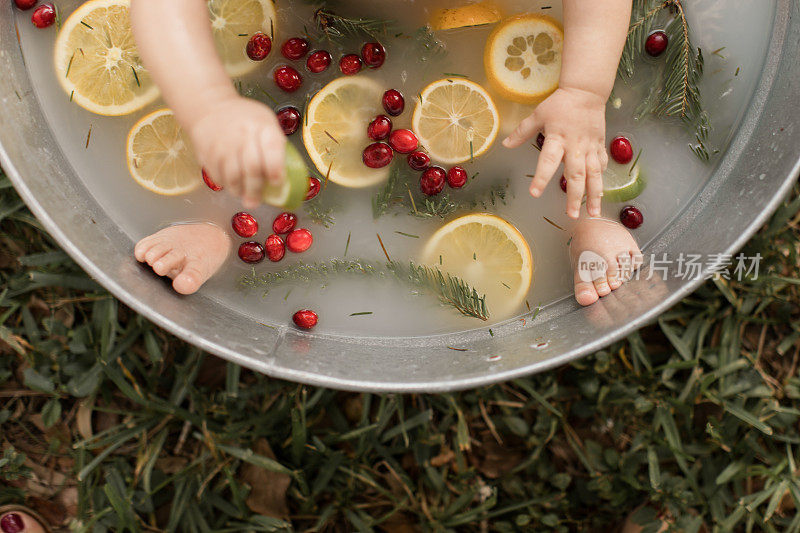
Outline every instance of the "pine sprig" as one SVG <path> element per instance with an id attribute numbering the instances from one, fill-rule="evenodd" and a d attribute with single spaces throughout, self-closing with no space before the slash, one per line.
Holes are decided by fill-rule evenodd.
<path id="1" fill-rule="evenodd" d="M 373 215 L 375 220 L 387 212 L 391 205 L 397 198 L 397 191 L 401 175 L 399 168 L 396 165 L 392 170 L 388 179 L 383 188 L 374 196 L 372 201 Z"/>
<path id="2" fill-rule="evenodd" d="M 357 259 L 345 260 L 335 258 L 328 261 L 313 263 L 299 263 L 279 271 L 258 273 L 254 267 L 250 273 L 240 277 L 240 284 L 245 287 L 254 288 L 263 288 L 265 296 L 273 286 L 281 283 L 303 281 L 301 282 L 320 281 L 324 282 L 332 277 L 344 274 L 379 275 L 384 275 L 380 270 L 367 261 Z"/>
<path id="3" fill-rule="evenodd" d="M 335 218 L 333 214 L 335 210 L 333 206 L 325 205 L 318 195 L 318 197 L 303 203 L 303 207 L 306 213 L 313 222 L 326 228 L 328 228 L 335 223 Z"/>
<path id="4" fill-rule="evenodd" d="M 618 73 L 619 77 L 628 78 L 633 77 L 638 59 L 644 54 L 645 43 L 659 17 L 668 12 L 675 16 L 664 29 L 669 41 L 669 46 L 656 84 L 635 113 L 640 117 L 650 113 L 661 118 L 677 118 L 694 131 L 696 144 L 689 146 L 697 156 L 707 161 L 710 157 L 706 144 L 710 127 L 708 113 L 703 109 L 699 85 L 704 69 L 704 59 L 701 49 L 693 47 L 688 21 L 681 0 L 635 0 L 627 39 L 620 62 Z"/>
<path id="5" fill-rule="evenodd" d="M 325 36 L 331 40 L 335 40 L 350 37 L 360 37 L 366 35 L 377 40 L 385 39 L 389 29 L 393 26 L 393 22 L 388 20 L 361 18 L 362 17 L 353 18 L 342 16 L 324 8 L 320 8 L 315 13 L 314 17 L 318 30 Z"/>
<path id="6" fill-rule="evenodd" d="M 390 274 L 411 285 L 414 289 L 434 294 L 444 303 L 451 306 L 464 315 L 487 321 L 489 316 L 484 296 L 478 295 L 477 291 L 462 279 L 443 272 L 437 268 L 417 265 L 412 262 L 405 264 L 390 260 L 385 264 L 385 268 L 360 259 L 349 260 L 335 258 L 328 261 L 315 263 L 299 263 L 279 271 L 259 273 L 255 269 L 240 278 L 240 283 L 244 288 L 263 289 L 265 297 L 276 285 L 288 282 L 302 282 L 319 281 L 323 284 L 333 277 L 347 274 L 372 276 L 382 278 Z"/>
<path id="7" fill-rule="evenodd" d="M 470 198 L 457 200 L 446 194 L 433 198 L 427 197 L 411 205 L 410 201 L 404 204 L 409 208 L 409 214 L 418 218 L 445 218 L 449 215 L 458 212 L 472 210 L 478 207 L 487 209 L 500 203 L 505 204 L 509 181 L 493 185 L 487 189 L 476 193 Z"/>
<path id="8" fill-rule="evenodd" d="M 409 283 L 421 289 L 434 292 L 442 302 L 451 306 L 464 315 L 486 321 L 489 317 L 484 295 L 480 296 L 475 289 L 461 279 L 444 273 L 437 268 L 420 265 L 411 262 L 404 264 L 393 261 L 387 264 L 388 269 L 400 279 Z"/>

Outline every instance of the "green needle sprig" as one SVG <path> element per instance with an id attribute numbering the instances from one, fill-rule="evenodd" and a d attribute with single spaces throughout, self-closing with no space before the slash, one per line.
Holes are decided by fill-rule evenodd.
<path id="1" fill-rule="evenodd" d="M 704 72 L 704 58 L 701 50 L 692 44 L 691 33 L 682 0 L 634 0 L 631 23 L 618 70 L 618 77 L 625 79 L 633 78 L 639 59 L 645 52 L 645 44 L 657 21 L 664 19 L 665 15 L 672 17 L 663 30 L 668 36 L 669 45 L 652 90 L 635 112 L 638 117 L 651 114 L 661 118 L 678 118 L 695 134 L 695 143 L 690 145 L 691 150 L 701 159 L 708 162 L 711 153 L 706 145 L 710 129 L 709 117 L 702 105 L 699 83 Z"/>
<path id="2" fill-rule="evenodd" d="M 335 258 L 327 261 L 314 263 L 299 263 L 277 272 L 257 272 L 255 268 L 240 279 L 240 285 L 245 288 L 262 289 L 264 297 L 278 285 L 288 282 L 303 282 L 318 281 L 324 283 L 334 277 L 344 275 L 364 275 L 372 277 L 383 278 L 392 275 L 420 292 L 434 294 L 444 304 L 451 306 L 463 315 L 488 321 L 489 315 L 485 300 L 485 295 L 479 295 L 475 289 L 462 279 L 443 272 L 439 268 L 420 265 L 411 262 L 405 263 L 389 260 L 383 266 L 359 259 L 348 260 Z"/>

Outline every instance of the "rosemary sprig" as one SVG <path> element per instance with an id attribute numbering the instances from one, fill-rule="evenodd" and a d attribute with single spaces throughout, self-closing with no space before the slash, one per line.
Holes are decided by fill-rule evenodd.
<path id="1" fill-rule="evenodd" d="M 485 295 L 479 295 L 475 289 L 461 279 L 444 273 L 437 268 L 420 265 L 411 262 L 404 264 L 393 261 L 387 264 L 388 269 L 400 279 L 420 289 L 434 292 L 442 302 L 453 307 L 464 315 L 486 321 L 490 317 L 485 300 Z"/>
<path id="2" fill-rule="evenodd" d="M 366 35 L 375 39 L 380 40 L 385 38 L 389 29 L 394 25 L 392 21 L 387 20 L 360 18 L 362 17 L 353 18 L 342 16 L 324 8 L 320 8 L 315 12 L 314 19 L 320 32 L 330 40 L 335 40 L 350 37 L 358 37 Z"/>
<path id="3" fill-rule="evenodd" d="M 412 262 L 402 263 L 390 260 L 385 263 L 385 267 L 376 266 L 368 261 L 356 259 L 348 260 L 334 258 L 328 261 L 315 263 L 299 263 L 280 271 L 259 273 L 254 268 L 251 273 L 241 277 L 240 283 L 243 287 L 263 289 L 266 296 L 276 285 L 287 282 L 308 282 L 313 280 L 325 282 L 335 275 L 351 274 L 384 277 L 390 274 L 409 284 L 415 289 L 436 295 L 443 303 L 451 306 L 464 315 L 488 321 L 489 315 L 484 296 L 479 295 L 476 290 L 463 280 L 445 273 L 438 268 L 418 265 Z"/>
<path id="4" fill-rule="evenodd" d="M 254 267 L 250 274 L 241 276 L 240 284 L 245 287 L 264 289 L 265 296 L 275 285 L 287 282 L 300 281 L 306 282 L 313 281 L 325 281 L 334 276 L 345 274 L 383 275 L 382 271 L 366 261 L 358 259 L 344 260 L 335 258 L 328 261 L 313 263 L 299 263 L 279 271 L 258 273 Z"/>
<path id="5" fill-rule="evenodd" d="M 326 205 L 321 199 L 321 195 L 311 200 L 304 202 L 303 206 L 306 213 L 314 223 L 328 228 L 335 223 L 335 217 L 333 214 L 335 210 L 334 206 Z"/>
<path id="6" fill-rule="evenodd" d="M 473 210 L 478 207 L 487 209 L 500 203 L 505 204 L 507 192 L 510 183 L 507 179 L 504 183 L 494 184 L 489 188 L 479 192 L 470 198 L 461 200 L 454 199 L 447 194 L 432 198 L 426 197 L 409 209 L 409 214 L 418 218 L 445 218 L 451 214 L 462 211 Z"/>
<path id="7" fill-rule="evenodd" d="M 397 188 L 400 181 L 401 171 L 397 165 L 392 170 L 388 179 L 381 190 L 374 196 L 372 202 L 373 214 L 374 220 L 386 213 L 392 203 L 397 197 Z"/>
<path id="8" fill-rule="evenodd" d="M 709 116 L 702 106 L 699 84 L 704 71 L 704 59 L 701 49 L 693 47 L 687 17 L 681 0 L 634 0 L 632 20 L 618 70 L 618 75 L 623 78 L 632 78 L 638 59 L 643 55 L 646 39 L 653 29 L 655 22 L 667 12 L 673 14 L 673 18 L 664 29 L 670 43 L 655 84 L 636 112 L 638 117 L 651 113 L 660 118 L 677 118 L 693 131 L 696 143 L 690 146 L 693 152 L 703 160 L 709 160 L 710 156 L 706 143 L 710 128 Z"/>

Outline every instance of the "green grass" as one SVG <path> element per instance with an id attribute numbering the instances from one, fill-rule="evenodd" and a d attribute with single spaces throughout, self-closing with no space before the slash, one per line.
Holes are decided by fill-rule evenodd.
<path id="1" fill-rule="evenodd" d="M 457 394 L 404 396 L 344 393 L 274 380 L 225 362 L 181 342 L 132 312 L 91 281 L 57 246 L 25 208 L 5 178 L 0 178 L 0 445 L 0 504 L 26 501 L 54 521 L 81 531 L 284 531 L 483 531 L 610 531 L 638 506 L 637 519 L 655 532 L 657 512 L 683 531 L 698 531 L 702 525 L 713 531 L 800 531 L 800 484 L 795 474 L 800 456 L 800 381 L 797 376 L 800 341 L 800 282 L 797 278 L 800 198 L 798 189 L 745 250 L 764 256 L 758 281 L 708 283 L 647 328 L 579 362 L 529 378 Z"/>

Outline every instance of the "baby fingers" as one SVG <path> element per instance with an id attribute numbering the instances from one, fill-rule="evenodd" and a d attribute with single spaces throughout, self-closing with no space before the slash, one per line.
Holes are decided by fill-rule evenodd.
<path id="1" fill-rule="evenodd" d="M 583 197 L 586 184 L 586 158 L 583 153 L 576 151 L 571 151 L 567 153 L 565 164 L 565 176 L 567 180 L 567 215 L 571 218 L 576 219 L 579 217 L 581 204 Z"/>
<path id="2" fill-rule="evenodd" d="M 258 206 L 261 200 L 261 195 L 265 176 L 258 142 L 255 140 L 247 143 L 242 152 L 242 165 L 244 174 L 243 183 L 243 202 L 246 208 L 252 209 Z"/>
<path id="3" fill-rule="evenodd" d="M 278 184 L 283 182 L 285 178 L 285 172 L 284 168 L 285 160 L 285 148 L 286 140 L 282 133 L 277 137 L 272 131 L 265 129 L 261 133 L 260 145 L 262 165 L 266 174 L 268 182 L 272 184 Z"/>
<path id="4" fill-rule="evenodd" d="M 597 217 L 601 216 L 601 199 L 603 191 L 603 180 L 601 166 L 599 159 L 596 152 L 589 152 L 585 162 L 587 175 L 586 179 L 587 199 L 587 210 L 590 216 Z"/>
<path id="5" fill-rule="evenodd" d="M 521 122 L 511 135 L 510 135 L 503 141 L 503 145 L 508 148 L 514 148 L 519 146 L 529 139 L 540 132 L 542 128 L 542 124 L 535 114 L 532 114 Z"/>
<path id="6" fill-rule="evenodd" d="M 547 138 L 542 148 L 541 154 L 539 155 L 536 172 L 532 181 L 530 188 L 531 195 L 535 197 L 539 197 L 561 163 L 564 153 L 564 149 L 560 141 L 551 138 Z"/>

